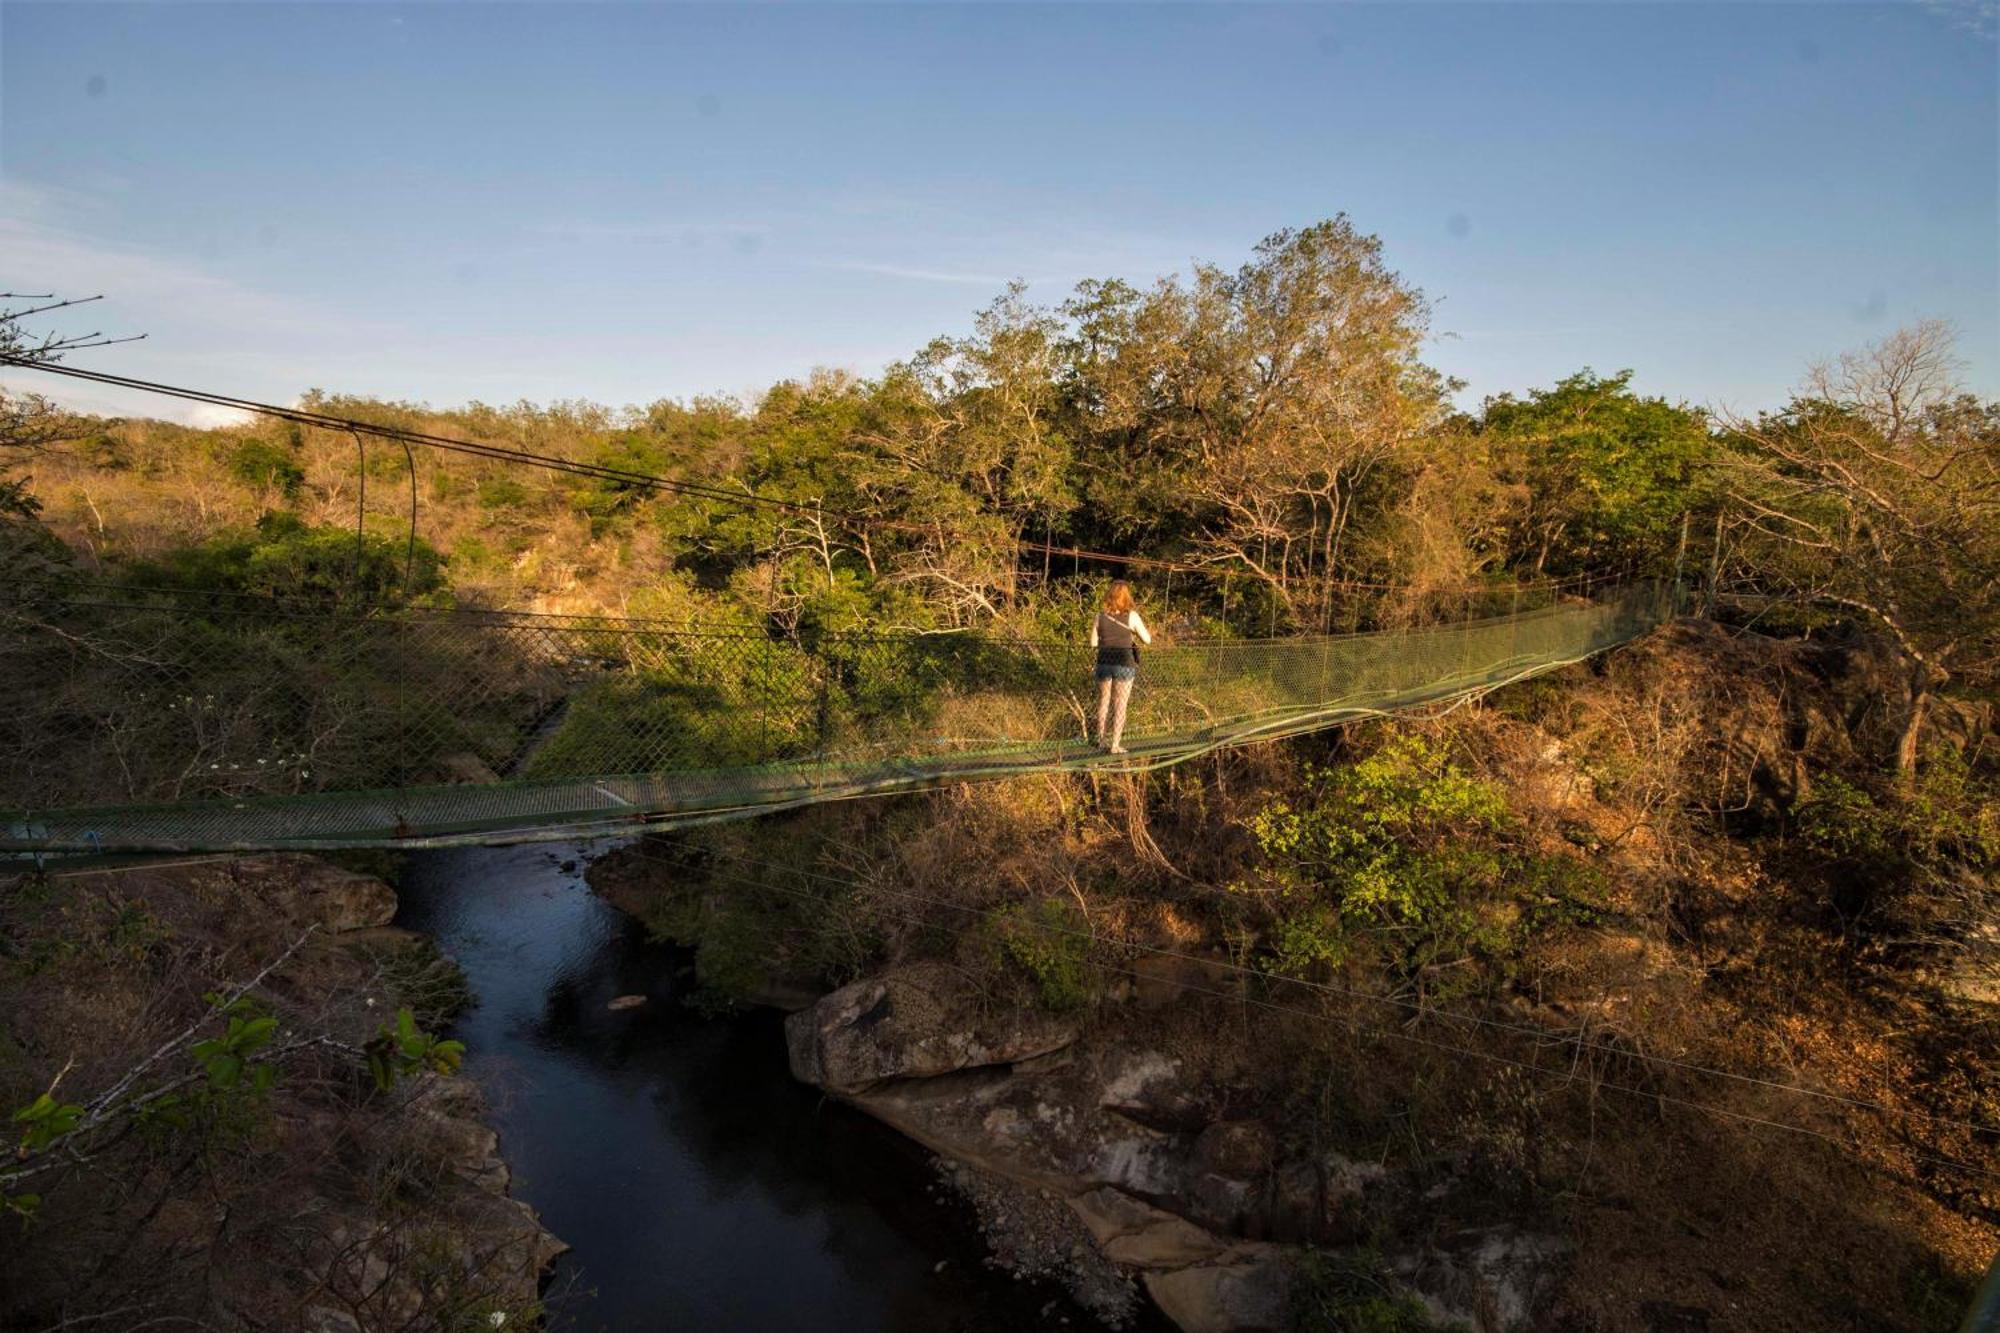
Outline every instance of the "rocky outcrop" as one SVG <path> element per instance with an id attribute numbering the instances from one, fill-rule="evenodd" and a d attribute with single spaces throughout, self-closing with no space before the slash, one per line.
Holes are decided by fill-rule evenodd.
<path id="1" fill-rule="evenodd" d="M 1407 1188 L 1380 1165 L 1332 1154 L 1290 1156 L 1274 1126 L 1253 1118 L 1216 1114 L 1199 1075 L 1171 1053 L 1043 1015 L 985 1013 L 953 993 L 948 973 L 912 969 L 844 987 L 786 1021 L 793 1074 L 842 1097 L 954 1163 L 946 1177 L 979 1206 L 997 1253 L 1019 1271 L 1069 1281 L 1073 1294 L 1116 1325 L 1101 1267 L 1105 1262 L 1137 1281 L 1174 1324 L 1193 1333 L 1289 1328 L 1288 1298 L 1300 1244 L 1337 1245 L 1360 1239 L 1362 1207 L 1371 1199 Z M 1483 1232 L 1396 1262 L 1432 1311 L 1478 1330 L 1500 1330 L 1529 1310 L 1559 1250 L 1550 1242 L 1509 1232 Z M 1051 1257 L 1021 1237 L 1063 1237 L 1062 1227 L 1019 1219 L 1041 1207 L 1034 1199 L 1061 1205 L 1089 1238 L 1093 1263 L 1066 1261 L 1068 1241 Z M 1027 1201 L 1009 1210 L 995 1204 L 1011 1188 Z"/>
<path id="2" fill-rule="evenodd" d="M 271 855 L 242 858 L 232 863 L 232 873 L 240 884 L 253 885 L 258 896 L 280 915 L 298 922 L 315 924 L 325 931 L 342 932 L 389 925 L 395 914 L 398 903 L 393 889 L 379 878 L 350 871 L 314 857 L 301 855 Z"/>
<path id="3" fill-rule="evenodd" d="M 424 1209 L 417 1219 L 374 1212 L 320 1198 L 304 1201 L 305 1267 L 329 1302 L 306 1311 L 307 1325 L 338 1333 L 350 1327 L 426 1327 L 439 1316 L 436 1287 L 456 1281 L 482 1291 L 482 1303 L 499 1312 L 523 1312 L 538 1305 L 541 1276 L 568 1247 L 546 1230 L 530 1205 L 507 1194 L 511 1174 L 499 1154 L 497 1134 L 484 1122 L 484 1098 L 470 1080 L 427 1077 L 406 1096 L 400 1148 L 423 1167 Z"/>
<path id="4" fill-rule="evenodd" d="M 1457 1233 L 1424 1252 L 1397 1256 L 1392 1266 L 1436 1318 L 1498 1333 L 1527 1325 L 1571 1247 L 1561 1240 L 1511 1227 L 1493 1227 Z"/>
<path id="5" fill-rule="evenodd" d="M 358 1096 L 366 1070 L 349 1052 L 367 1043 L 400 1004 L 445 1008 L 459 980 L 419 936 L 387 926 L 398 905 L 387 883 L 302 855 L 140 864 L 93 883 L 92 893 L 10 901 L 10 939 L 85 940 L 118 923 L 136 923 L 145 947 L 102 949 L 74 966 L 0 970 L 0 1048 L 21 1055 L 20 1032 L 89 1032 L 94 1051 L 71 1085 L 106 1087 L 121 1070 L 143 1075 L 152 1061 L 164 1086 L 191 1062 L 185 1039 L 162 1049 L 162 1033 L 216 1031 L 204 992 L 230 992 L 272 962 L 254 996 L 282 1025 L 282 1036 L 332 1048 L 294 1053 L 253 1097 L 214 1100 L 232 1126 L 225 1146 L 159 1129 L 94 1143 L 91 1179 L 49 1192 L 35 1227 L 11 1230 L 0 1288 L 0 1327 L 44 1327 L 67 1320 L 68 1309 L 147 1310 L 154 1325 L 349 1331 L 466 1326 L 470 1313 L 521 1316 L 538 1306 L 540 1277 L 561 1245 L 508 1190 L 508 1173 L 473 1081 L 427 1074 L 399 1080 L 391 1090 Z M 48 1062 L 26 1072 L 41 1087 L 68 1071 Z"/>
<path id="6" fill-rule="evenodd" d="M 1042 1016 L 983 1015 L 956 990 L 944 969 L 918 966 L 848 985 L 791 1016 L 786 1023 L 788 1051 L 793 1076 L 832 1092 L 851 1094 L 889 1080 L 933 1077 L 965 1069 L 1017 1062 L 1061 1049 L 1075 1040 L 1079 1031 L 1074 1021 Z"/>
<path id="7" fill-rule="evenodd" d="M 2000 916 L 1992 920 L 1978 922 L 1967 928 L 1961 948 L 1940 971 L 1937 979 L 1940 991 L 1948 1000 L 1967 1005 L 2000 1008 Z"/>
<path id="8" fill-rule="evenodd" d="M 1187 1333 L 1278 1333 L 1292 1327 L 1287 1297 L 1292 1266 L 1290 1257 L 1277 1245 L 1255 1245 L 1234 1252 L 1228 1260 L 1145 1274 L 1145 1288 L 1164 1314 Z"/>
<path id="9" fill-rule="evenodd" d="M 368 1205 L 368 1192 L 331 1191 L 302 1201 L 305 1268 L 330 1302 L 305 1310 L 306 1325 L 335 1333 L 348 1329 L 422 1324 L 435 1317 L 436 1286 L 440 1281 L 476 1286 L 496 1311 L 528 1311 L 539 1303 L 541 1277 L 567 1246 L 545 1229 L 531 1206 L 509 1195 L 511 1178 L 479 1088 L 470 1078 L 425 1075 L 396 1088 L 394 1105 L 374 1135 L 394 1142 L 397 1159 L 409 1164 L 414 1191 L 425 1203 L 410 1216 Z M 386 926 L 398 908 L 394 891 L 385 882 L 308 857 L 280 856 L 248 859 L 235 868 L 296 921 L 313 923 L 355 947 L 357 957 L 422 939 Z M 336 1117 L 324 1128 L 328 1135 L 343 1132 Z"/>
<path id="10" fill-rule="evenodd" d="M 1072 1195 L 1067 1201 L 1107 1258 L 1136 1269 L 1159 1271 L 1212 1262 L 1230 1249 L 1227 1242 L 1179 1215 L 1144 1202 L 1120 1190 L 1108 1186 Z"/>

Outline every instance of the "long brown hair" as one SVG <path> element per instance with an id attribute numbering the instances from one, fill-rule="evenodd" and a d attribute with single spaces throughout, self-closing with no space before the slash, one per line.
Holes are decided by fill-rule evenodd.
<path id="1" fill-rule="evenodd" d="M 1128 582 L 1119 579 L 1111 584 L 1105 597 L 1102 608 L 1105 613 L 1114 616 L 1121 616 L 1133 610 L 1135 602 L 1132 590 Z"/>

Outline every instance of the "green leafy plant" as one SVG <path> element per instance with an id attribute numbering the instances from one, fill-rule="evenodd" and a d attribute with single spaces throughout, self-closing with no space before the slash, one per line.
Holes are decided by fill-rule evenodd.
<path id="1" fill-rule="evenodd" d="M 1522 847 L 1515 819 L 1499 784 L 1463 770 L 1441 742 L 1417 735 L 1394 737 L 1373 753 L 1342 769 L 1309 769 L 1303 801 L 1276 800 L 1251 817 L 1247 826 L 1265 860 L 1262 877 L 1236 885 L 1241 892 L 1271 896 L 1276 916 L 1265 933 L 1266 967 L 1289 976 L 1345 961 L 1356 944 L 1366 939 L 1388 949 L 1406 974 L 1472 954 L 1503 960 L 1517 951 L 1531 925 L 1587 917 L 1597 878 L 1573 859 L 1535 855 Z"/>
<path id="2" fill-rule="evenodd" d="M 1905 791 L 1876 794 L 1835 774 L 1819 774 L 1793 812 L 1800 838 L 1815 851 L 1832 858 L 1873 865 L 1902 865 L 1934 869 L 1952 862 L 1983 870 L 2000 864 L 2000 785 L 1975 773 L 1960 755 L 1944 753 L 1930 757 Z"/>
<path id="3" fill-rule="evenodd" d="M 351 526 L 309 524 L 292 512 L 265 512 L 252 528 L 221 531 L 202 544 L 169 551 L 153 561 L 138 563 L 132 572 L 140 579 L 196 592 L 234 592 L 308 598 L 331 603 L 346 600 L 369 605 L 392 605 L 437 593 L 445 587 L 444 557 L 426 541 L 409 542 L 372 533 L 357 534 Z"/>
<path id="4" fill-rule="evenodd" d="M 246 996 L 227 1002 L 219 994 L 211 993 L 205 999 L 227 1016 L 227 1025 L 222 1035 L 193 1044 L 189 1052 L 205 1075 L 210 1089 L 228 1091 L 238 1087 L 247 1071 L 252 1079 L 248 1086 L 255 1092 L 267 1091 L 275 1079 L 277 1069 L 269 1063 L 253 1061 L 254 1054 L 270 1042 L 277 1028 L 277 1019 L 261 1012 L 260 1007 Z"/>
<path id="5" fill-rule="evenodd" d="M 394 1024 L 384 1024 L 365 1048 L 368 1066 L 378 1090 L 389 1091 L 397 1080 L 426 1070 L 447 1075 L 458 1073 L 465 1049 L 462 1042 L 435 1037 L 418 1026 L 410 1008 L 398 1009 Z"/>
<path id="6" fill-rule="evenodd" d="M 291 449 L 262 440 L 252 439 L 239 444 L 228 456 L 227 465 L 233 477 L 254 486 L 271 486 L 288 498 L 294 497 L 306 480 L 306 474 Z"/>
<path id="7" fill-rule="evenodd" d="M 32 1102 L 14 1113 L 12 1121 L 22 1129 L 17 1154 L 22 1157 L 40 1151 L 56 1140 L 72 1132 L 80 1121 L 84 1111 L 83 1105 L 57 1101 L 50 1092 L 43 1092 Z"/>
<path id="8" fill-rule="evenodd" d="M 1704 501 L 1715 449 L 1700 411 L 1632 392 L 1630 370 L 1601 378 L 1587 369 L 1522 399 L 1506 393 L 1487 403 L 1482 424 L 1502 476 L 1525 483 L 1528 498 L 1511 543 L 1516 562 L 1539 571 L 1580 569 L 1618 561 L 1644 560 L 1661 573 L 1670 570 L 1681 518 Z"/>
<path id="9" fill-rule="evenodd" d="M 1073 902 L 1050 896 L 1033 903 L 1018 903 L 996 916 L 993 927 L 995 941 L 1001 957 L 1020 969 L 1033 981 L 1045 1006 L 1055 1011 L 1072 1011 L 1088 1004 L 1095 990 L 1088 958 L 1087 924 Z"/>

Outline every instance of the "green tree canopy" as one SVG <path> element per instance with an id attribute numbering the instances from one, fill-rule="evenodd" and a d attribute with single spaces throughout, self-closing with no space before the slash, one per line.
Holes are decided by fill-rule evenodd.
<path id="1" fill-rule="evenodd" d="M 1684 517 L 1705 502 L 1714 450 L 1703 413 L 1632 391 L 1630 369 L 1601 378 L 1587 368 L 1525 398 L 1503 395 L 1487 401 L 1482 420 L 1500 477 L 1520 484 L 1521 505 L 1513 526 L 1509 562 L 1538 574 L 1569 574 L 1600 567 L 1637 563 L 1660 569 L 1671 560 Z"/>

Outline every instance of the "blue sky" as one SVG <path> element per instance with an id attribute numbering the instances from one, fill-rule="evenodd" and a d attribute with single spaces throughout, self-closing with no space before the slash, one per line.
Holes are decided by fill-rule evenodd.
<path id="1" fill-rule="evenodd" d="M 0 5 L 0 289 L 107 294 L 90 323 L 150 338 L 77 358 L 80 364 L 284 401 L 310 386 L 443 403 L 582 397 L 618 404 L 705 392 L 742 393 L 822 364 L 873 372 L 939 333 L 958 333 L 1011 276 L 1051 303 L 1084 276 L 1148 281 L 1198 259 L 1237 264 L 1261 235 L 1342 212 L 1383 238 L 1390 263 L 1438 300 L 1432 362 L 1469 382 L 1463 399 L 1546 384 L 1582 366 L 1636 368 L 1643 389 L 1738 409 L 1776 404 L 1808 364 L 1923 316 L 1954 320 L 1973 386 L 2000 395 L 2000 83 L 1991 4 L 1429 4 L 1281 7 L 300 5 L 44 6 Z"/>

